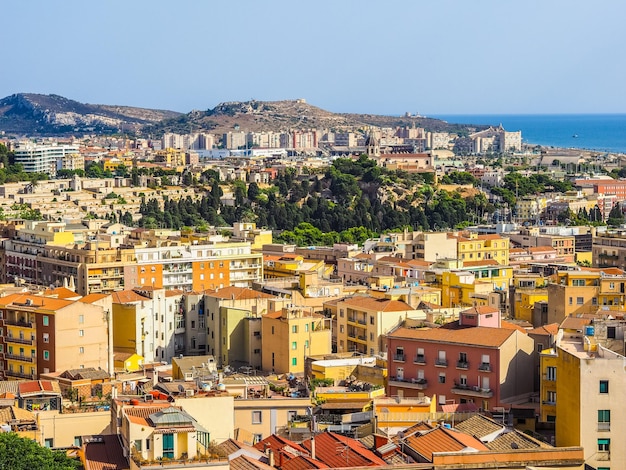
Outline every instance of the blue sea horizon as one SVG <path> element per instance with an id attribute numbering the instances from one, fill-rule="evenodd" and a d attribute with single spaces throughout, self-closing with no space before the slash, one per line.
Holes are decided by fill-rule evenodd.
<path id="1" fill-rule="evenodd" d="M 508 131 L 521 131 L 524 144 L 548 146 L 560 148 L 573 148 L 615 153 L 626 153 L 626 113 L 614 114 L 453 114 L 429 115 L 429 117 L 445 120 L 450 123 L 470 125 L 472 124 L 497 126 L 501 124 Z"/>

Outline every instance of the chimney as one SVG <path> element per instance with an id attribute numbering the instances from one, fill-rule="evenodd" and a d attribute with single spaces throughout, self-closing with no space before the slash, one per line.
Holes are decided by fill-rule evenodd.
<path id="1" fill-rule="evenodd" d="M 316 459 L 315 446 L 315 438 L 313 434 L 311 437 L 311 457 L 314 461 Z"/>
<path id="2" fill-rule="evenodd" d="M 272 449 L 268 449 L 267 451 L 268 457 L 268 462 L 269 466 L 274 467 L 275 463 L 275 459 L 274 452 Z"/>

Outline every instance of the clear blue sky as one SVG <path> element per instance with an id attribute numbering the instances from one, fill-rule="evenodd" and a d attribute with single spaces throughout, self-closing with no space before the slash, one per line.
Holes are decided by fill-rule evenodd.
<path id="1" fill-rule="evenodd" d="M 83 102 L 137 106 L 185 111 L 210 109 L 221 101 L 306 98 L 310 103 L 335 112 L 366 112 L 398 115 L 406 111 L 435 114 L 542 113 L 626 113 L 626 1 L 530 0 L 327 1 L 191 0 L 26 1 L 9 1 L 2 5 L 0 98 L 18 92 L 53 93 Z"/>

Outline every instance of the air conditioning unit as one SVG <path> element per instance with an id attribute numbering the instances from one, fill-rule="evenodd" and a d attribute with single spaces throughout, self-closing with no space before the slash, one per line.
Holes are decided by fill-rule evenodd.
<path id="1" fill-rule="evenodd" d="M 185 396 L 188 397 L 194 396 L 194 390 L 192 389 L 186 389 L 185 392 Z"/>

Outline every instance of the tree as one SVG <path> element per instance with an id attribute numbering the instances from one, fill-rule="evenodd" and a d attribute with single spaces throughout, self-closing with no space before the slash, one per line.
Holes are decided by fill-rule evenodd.
<path id="1" fill-rule="evenodd" d="M 51 450 L 41 446 L 35 442 L 29 439 L 20 437 L 16 434 L 12 432 L 0 433 L 0 469 L 23 470 L 45 469 L 48 470 L 70 470 L 82 468 L 81 463 L 66 456 L 64 452 Z"/>

